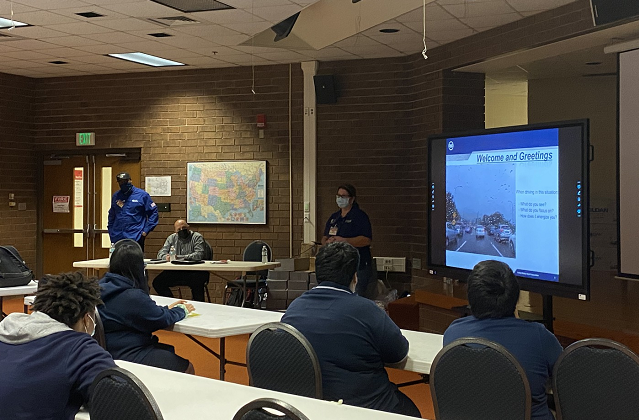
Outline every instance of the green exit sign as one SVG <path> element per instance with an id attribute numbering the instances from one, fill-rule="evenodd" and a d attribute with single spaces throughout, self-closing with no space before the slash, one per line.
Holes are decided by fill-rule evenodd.
<path id="1" fill-rule="evenodd" d="M 94 146 L 95 144 L 95 133 L 76 133 L 76 145 L 79 146 Z"/>

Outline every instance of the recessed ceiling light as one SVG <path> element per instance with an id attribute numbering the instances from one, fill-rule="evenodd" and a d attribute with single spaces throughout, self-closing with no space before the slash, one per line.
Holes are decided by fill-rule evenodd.
<path id="1" fill-rule="evenodd" d="M 186 64 L 166 59 L 143 53 L 139 52 L 133 52 L 135 53 L 108 54 L 108 56 L 138 63 L 146 65 L 155 67 L 176 66 L 183 66 Z"/>
<path id="2" fill-rule="evenodd" d="M 383 29 L 380 29 L 379 32 L 384 33 L 394 33 L 399 32 L 399 29 L 393 28 L 387 28 Z"/>
<path id="3" fill-rule="evenodd" d="M 0 16 L 0 29 L 4 29 L 14 27 L 30 26 L 29 24 L 17 21 L 11 19 L 1 18 Z"/>
<path id="4" fill-rule="evenodd" d="M 174 35 L 172 35 L 167 33 L 161 32 L 159 33 L 152 33 L 148 34 L 149 36 L 161 38 L 164 37 L 170 37 Z"/>
<path id="5" fill-rule="evenodd" d="M 594 62 L 589 62 L 585 63 L 586 65 L 591 66 L 601 65 L 603 63 L 600 61 L 592 61 Z"/>
<path id="6" fill-rule="evenodd" d="M 68 64 L 68 62 L 57 60 L 53 61 L 51 61 L 48 63 L 53 64 L 60 65 L 64 64 Z"/>
<path id="7" fill-rule="evenodd" d="M 86 18 L 90 18 L 103 17 L 104 15 L 93 12 L 84 12 L 80 13 L 77 13 L 75 14 Z"/>

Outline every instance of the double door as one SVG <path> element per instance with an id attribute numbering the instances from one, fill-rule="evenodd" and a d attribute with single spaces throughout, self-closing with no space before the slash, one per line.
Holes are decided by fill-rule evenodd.
<path id="1" fill-rule="evenodd" d="M 111 203 L 111 196 L 119 187 L 115 179 L 116 174 L 128 171 L 135 186 L 140 186 L 140 170 L 139 151 L 133 152 L 128 151 L 120 153 L 99 153 L 80 155 L 67 155 L 59 154 L 44 158 L 43 163 L 43 184 L 41 205 L 42 225 L 42 269 L 45 274 L 73 271 L 73 262 L 83 260 L 108 257 L 110 243 L 107 228 L 108 213 Z"/>

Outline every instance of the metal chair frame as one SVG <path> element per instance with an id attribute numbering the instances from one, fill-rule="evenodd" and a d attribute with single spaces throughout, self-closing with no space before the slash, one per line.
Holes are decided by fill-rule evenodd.
<path id="1" fill-rule="evenodd" d="M 456 340 L 450 343 L 438 352 L 431 366 L 430 375 L 430 382 L 431 392 L 434 408 L 435 418 L 440 419 L 440 412 L 436 394 L 436 373 L 438 364 L 444 355 L 451 349 L 459 346 L 472 345 L 478 345 L 494 349 L 507 359 L 516 369 L 524 385 L 525 411 L 524 416 L 525 420 L 530 420 L 531 416 L 532 402 L 530 386 L 525 371 L 516 359 L 506 348 L 499 344 L 482 338 L 469 337 Z"/>
<path id="2" fill-rule="evenodd" d="M 263 325 L 254 331 L 250 337 L 246 349 L 246 355 L 247 367 L 249 378 L 249 385 L 254 387 L 254 379 L 252 369 L 251 371 L 250 357 L 252 345 L 261 332 L 268 330 L 270 331 L 279 329 L 295 337 L 302 345 L 311 359 L 315 376 L 315 398 L 322 399 L 323 395 L 322 388 L 322 378 L 319 360 L 315 351 L 308 340 L 295 328 L 288 324 L 280 322 L 271 322 Z"/>

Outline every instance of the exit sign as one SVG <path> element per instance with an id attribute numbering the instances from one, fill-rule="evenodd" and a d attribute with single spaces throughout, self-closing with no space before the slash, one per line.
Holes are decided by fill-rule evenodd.
<path id="1" fill-rule="evenodd" d="M 76 145 L 79 146 L 94 146 L 95 144 L 95 133 L 76 133 Z"/>

